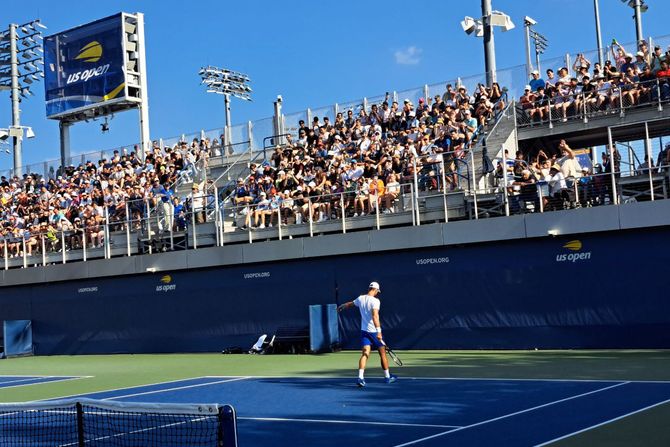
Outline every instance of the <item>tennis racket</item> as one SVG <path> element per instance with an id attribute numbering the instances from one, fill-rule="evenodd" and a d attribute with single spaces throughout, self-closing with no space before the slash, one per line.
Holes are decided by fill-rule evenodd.
<path id="1" fill-rule="evenodd" d="M 397 366 L 403 366 L 403 362 L 402 361 L 392 349 L 387 345 L 385 341 L 382 341 L 382 342 L 386 349 L 386 352 L 388 355 L 393 361 Z"/>

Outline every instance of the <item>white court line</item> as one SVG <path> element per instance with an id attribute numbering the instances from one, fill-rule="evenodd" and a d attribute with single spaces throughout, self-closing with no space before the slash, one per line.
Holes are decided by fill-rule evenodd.
<path id="1" fill-rule="evenodd" d="M 71 395 L 60 396 L 39 400 L 33 402 L 41 402 L 45 401 L 66 399 L 80 397 L 95 394 L 119 391 L 137 388 L 153 386 L 165 384 L 175 383 L 193 380 L 213 378 L 217 378 L 214 376 L 197 376 L 197 377 L 177 379 L 168 381 L 160 382 L 154 382 L 152 383 L 135 385 L 105 390 L 101 390 Z M 81 376 L 87 378 L 91 378 L 95 376 Z M 240 377 L 238 376 L 229 376 L 232 377 Z"/>
<path id="2" fill-rule="evenodd" d="M 131 397 L 153 394 L 172 391 L 188 389 L 199 387 L 243 380 L 249 379 L 252 377 L 239 377 L 229 379 L 216 381 L 199 384 L 189 385 L 164 389 L 142 392 L 119 396 L 104 398 L 99 400 L 113 400 Z"/>
<path id="3" fill-rule="evenodd" d="M 451 380 L 456 381 L 509 381 L 532 382 L 555 382 L 600 383 L 618 383 L 622 382 L 623 378 L 609 379 L 581 379 L 531 378 L 498 378 L 476 377 L 472 378 L 466 377 L 424 377 L 400 376 L 398 380 L 415 380 L 419 381 L 432 380 L 447 381 Z M 339 379 L 352 380 L 352 377 L 336 376 L 310 375 L 292 376 L 270 375 L 255 375 L 248 378 L 269 379 L 279 379 L 283 378 L 290 379 Z M 629 383 L 670 384 L 670 380 L 624 380 Z M 204 378 L 217 378 L 240 377 L 240 376 L 213 375 L 209 376 L 201 376 Z M 384 379 L 381 376 L 375 378 Z"/>
<path id="4" fill-rule="evenodd" d="M 93 376 L 86 376 L 68 377 L 58 378 L 62 376 L 43 376 L 41 377 L 34 377 L 31 379 L 21 379 L 23 380 L 5 382 L 3 383 L 13 383 L 17 382 L 34 381 L 31 383 L 21 383 L 16 385 L 12 385 L 0 387 L 3 390 L 13 388 L 35 385 L 47 384 L 59 382 L 62 382 L 95 377 Z M 54 379 L 54 378 L 58 380 L 49 380 L 45 381 L 42 379 Z M 0 382 L 1 385 L 3 382 Z"/>
<path id="5" fill-rule="evenodd" d="M 561 440 L 565 439 L 590 430 L 600 427 L 633 415 L 653 408 L 667 403 L 670 403 L 670 399 L 654 404 L 648 406 L 628 413 L 617 417 L 583 429 L 551 440 L 535 446 L 536 447 L 542 447 Z"/>
<path id="6" fill-rule="evenodd" d="M 408 442 L 394 446 L 395 447 L 403 447 L 420 443 L 421 442 L 439 437 L 452 433 L 487 424 L 493 422 L 536 410 L 542 408 L 564 402 L 611 389 L 625 385 L 631 382 L 621 382 L 621 383 L 573 396 L 554 401 L 512 413 L 501 416 L 458 428 Z"/>
<path id="7" fill-rule="evenodd" d="M 260 417 L 238 417 L 237 420 L 251 420 L 258 421 L 281 422 L 300 422 L 319 423 L 342 424 L 376 425 L 385 426 L 419 427 L 436 428 L 459 428 L 462 426 L 425 424 L 402 423 L 378 422 L 371 421 L 367 422 L 363 421 L 337 420 L 304 419 L 296 418 L 282 418 Z"/>

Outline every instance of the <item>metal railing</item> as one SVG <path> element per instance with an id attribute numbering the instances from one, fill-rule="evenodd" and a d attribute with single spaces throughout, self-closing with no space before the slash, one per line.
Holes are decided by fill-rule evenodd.
<path id="1" fill-rule="evenodd" d="M 69 223 L 64 221 L 22 229 L 4 230 L 0 237 L 1 269 L 22 268 L 134 255 L 276 239 L 308 237 L 326 233 L 345 233 L 357 230 L 377 230 L 392 226 L 418 226 L 426 223 L 536 213 L 667 199 L 669 194 L 670 163 L 657 167 L 638 167 L 633 173 L 614 171 L 584 171 L 575 177 L 564 178 L 548 166 L 534 167 L 523 161 L 499 159 L 501 167 L 494 176 L 492 188 L 481 188 L 470 178 L 475 168 L 472 153 L 456 162 L 451 153 L 417 157 L 416 171 L 400 173 L 397 181 L 385 186 L 383 191 L 369 186 L 370 179 L 360 179 L 337 191 L 299 194 L 294 191 L 287 196 L 280 192 L 275 197 L 261 203 L 223 203 L 216 185 L 202 193 L 191 194 L 183 201 L 177 197 L 164 201 L 162 197 L 152 197 L 105 207 L 103 215 Z"/>
<path id="2" fill-rule="evenodd" d="M 661 111 L 666 103 L 670 102 L 670 80 L 656 79 L 650 81 L 620 84 L 606 84 L 588 92 L 581 91 L 547 98 L 538 101 L 518 102 L 516 108 L 518 127 L 547 126 L 551 128 L 562 123 L 578 120 L 585 122 L 597 118 L 614 114 L 624 116 L 628 110 L 654 107 Z"/>

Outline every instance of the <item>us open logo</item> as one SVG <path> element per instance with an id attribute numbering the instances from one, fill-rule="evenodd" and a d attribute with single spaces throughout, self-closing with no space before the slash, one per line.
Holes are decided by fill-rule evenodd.
<path id="1" fill-rule="evenodd" d="M 77 60 L 81 60 L 84 62 L 93 63 L 97 62 L 102 58 L 103 52 L 103 47 L 98 41 L 92 41 L 81 49 L 78 55 L 73 59 Z M 110 64 L 104 64 L 106 65 L 101 65 L 95 68 L 88 69 L 69 74 L 66 83 L 69 84 L 80 81 L 85 82 L 90 79 L 98 77 L 108 72 L 110 68 Z"/>
<path id="2" fill-rule="evenodd" d="M 590 260 L 591 252 L 587 252 L 581 251 L 583 247 L 581 240 L 572 240 L 563 245 L 563 248 L 568 250 L 572 253 L 563 253 L 557 254 L 556 258 L 556 262 L 569 262 L 573 263 L 583 261 Z"/>
<path id="3" fill-rule="evenodd" d="M 156 286 L 156 291 L 159 292 L 168 292 L 176 290 L 176 284 L 172 284 L 172 277 L 169 275 L 164 275 L 160 280 L 162 284 Z"/>

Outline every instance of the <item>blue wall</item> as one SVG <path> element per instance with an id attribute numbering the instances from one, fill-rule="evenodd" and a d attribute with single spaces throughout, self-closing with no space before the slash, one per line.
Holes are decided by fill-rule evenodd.
<path id="1" fill-rule="evenodd" d="M 670 228 L 589 234 L 582 237 L 529 239 L 487 244 L 423 249 L 151 274 L 0 289 L 0 320 L 32 319 L 36 355 L 65 354 L 219 351 L 226 346 L 251 346 L 260 333 L 271 333 L 281 325 L 307 325 L 309 304 L 343 303 L 361 294 L 372 279 L 382 283 L 382 323 L 387 340 L 399 349 L 460 349 L 595 348 L 670 348 L 670 306 L 667 269 L 670 264 Z M 358 316 L 355 310 L 342 316 L 342 336 L 345 348 L 358 348 Z M 571 243 L 572 250 L 563 246 L 576 239 L 581 243 Z"/>

